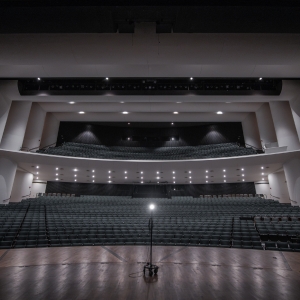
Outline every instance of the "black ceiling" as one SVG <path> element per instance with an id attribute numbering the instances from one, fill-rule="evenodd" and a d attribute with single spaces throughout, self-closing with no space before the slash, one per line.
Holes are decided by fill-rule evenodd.
<path id="1" fill-rule="evenodd" d="M 290 0 L 278 1 L 258 0 L 221 0 L 198 1 L 192 0 L 181 1 L 159 0 L 146 0 L 142 1 L 132 0 L 115 1 L 75 0 L 71 1 L 61 0 L 45 0 L 41 1 L 33 0 L 0 0 L 0 33 L 112 33 L 116 32 L 123 33 L 129 33 L 134 32 L 135 23 L 144 22 L 155 22 L 157 25 L 156 29 L 157 33 L 171 32 L 178 33 L 300 33 L 300 1 Z"/>

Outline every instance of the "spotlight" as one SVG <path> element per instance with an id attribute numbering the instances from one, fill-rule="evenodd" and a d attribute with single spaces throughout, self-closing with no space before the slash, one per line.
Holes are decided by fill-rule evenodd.
<path id="1" fill-rule="evenodd" d="M 260 80 L 264 79 L 260 77 L 259 80 Z"/>
<path id="2" fill-rule="evenodd" d="M 129 112 L 125 111 L 123 111 L 122 114 L 129 114 Z"/>
<path id="3" fill-rule="evenodd" d="M 104 79 L 109 80 L 109 78 L 107 77 Z"/>
<path id="4" fill-rule="evenodd" d="M 172 113 L 174 114 L 178 114 L 178 112 L 176 111 L 174 112 Z"/>
<path id="5" fill-rule="evenodd" d="M 79 114 L 85 114 L 85 112 L 84 111 L 80 111 Z"/>
<path id="6" fill-rule="evenodd" d="M 39 166 L 36 166 L 36 168 L 39 168 Z"/>
<path id="7" fill-rule="evenodd" d="M 150 210 L 154 210 L 155 209 L 155 205 L 154 204 L 150 204 L 149 207 Z"/>
<path id="8" fill-rule="evenodd" d="M 38 81 L 42 80 L 40 79 L 42 78 L 37 78 Z"/>
<path id="9" fill-rule="evenodd" d="M 76 103 L 72 101 L 70 102 L 69 103 L 69 104 L 73 104 Z"/>
<path id="10" fill-rule="evenodd" d="M 190 77 L 190 80 L 193 80 L 193 77 Z"/>
<path id="11" fill-rule="evenodd" d="M 218 111 L 217 114 L 219 114 L 219 115 L 224 113 L 222 111 Z"/>
<path id="12" fill-rule="evenodd" d="M 58 170 L 58 168 L 55 169 Z"/>

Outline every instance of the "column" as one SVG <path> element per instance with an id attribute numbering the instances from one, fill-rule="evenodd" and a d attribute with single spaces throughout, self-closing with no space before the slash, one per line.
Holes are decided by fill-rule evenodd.
<path id="1" fill-rule="evenodd" d="M 0 144 L 2 139 L 2 138 L 5 127 L 7 120 L 11 104 L 11 101 L 5 97 L 1 94 L 1 89 L 0 92 Z"/>
<path id="2" fill-rule="evenodd" d="M 274 123 L 277 138 L 279 146 L 287 146 L 287 151 L 297 150 L 300 148 L 300 144 L 295 125 L 293 119 L 292 112 L 288 101 L 274 101 L 270 103 L 270 107 Z"/>
<path id="3" fill-rule="evenodd" d="M 38 103 L 33 103 L 31 109 L 27 126 L 26 130 L 22 147 L 26 149 L 30 149 L 35 148 L 40 146 L 43 130 L 44 125 L 46 116 L 46 112 L 42 109 Z"/>
<path id="4" fill-rule="evenodd" d="M 31 196 L 31 191 L 33 176 L 31 173 L 29 173 L 17 170 L 13 185 L 13 186 L 11 194 L 11 198 L 10 202 L 20 202 L 21 200 Z"/>
<path id="5" fill-rule="evenodd" d="M 26 128 L 32 103 L 25 101 L 13 101 L 11 106 L 6 124 L 0 146 L 1 148 L 5 149 L 19 151 L 22 146 Z"/>
<path id="6" fill-rule="evenodd" d="M 287 162 L 283 164 L 285 174 L 287 181 L 287 185 L 290 199 L 291 199 L 293 205 L 297 205 L 300 206 L 300 159 L 299 158 L 295 159 L 294 159 Z"/>
<path id="7" fill-rule="evenodd" d="M 249 113 L 246 118 L 242 121 L 242 124 L 245 142 L 246 143 L 252 146 L 259 148 L 261 148 L 261 144 L 260 139 L 258 127 L 255 113 Z"/>
<path id="8" fill-rule="evenodd" d="M 268 179 L 270 188 L 270 196 L 274 196 L 274 200 L 278 200 L 281 203 L 291 203 L 288 190 L 286 179 L 283 169 L 281 171 L 274 173 L 268 175 Z"/>
<path id="9" fill-rule="evenodd" d="M 41 148 L 45 147 L 54 143 L 56 143 L 57 139 L 58 132 L 60 123 L 55 117 L 52 113 L 47 113 L 43 130 L 41 142 L 40 146 Z"/>
<path id="10" fill-rule="evenodd" d="M 8 159 L 2 157 L 2 159 L 0 156 L 0 204 L 7 204 L 8 202 L 9 201 L 3 202 L 3 200 L 10 198 L 12 190 L 14 179 L 16 172 L 17 168 L 17 164 L 14 162 Z"/>
<path id="11" fill-rule="evenodd" d="M 258 126 L 260 137 L 261 140 L 263 145 L 265 144 L 277 142 L 277 139 L 273 121 L 270 108 L 269 103 L 265 103 L 256 111 L 256 115 Z"/>

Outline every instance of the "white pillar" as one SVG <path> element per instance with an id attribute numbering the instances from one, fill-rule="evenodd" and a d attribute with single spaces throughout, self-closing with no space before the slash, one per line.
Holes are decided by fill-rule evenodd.
<path id="1" fill-rule="evenodd" d="M 45 193 L 47 183 L 45 182 L 33 182 L 32 185 L 31 194 L 31 198 L 35 198 L 38 193 Z"/>
<path id="2" fill-rule="evenodd" d="M 25 101 L 13 101 L 11 106 L 6 124 L 0 146 L 1 148 L 5 149 L 19 151 L 22 146 L 26 128 L 32 103 Z"/>
<path id="3" fill-rule="evenodd" d="M 256 111 L 256 115 L 260 137 L 260 138 L 263 144 L 265 144 L 277 142 L 277 139 L 273 121 L 269 104 L 265 103 Z"/>
<path id="4" fill-rule="evenodd" d="M 274 173 L 268 175 L 268 179 L 270 188 L 270 192 L 271 196 L 274 196 L 274 199 L 279 201 L 281 203 L 291 203 L 290 199 L 286 180 L 285 175 L 283 170 L 278 172 Z"/>
<path id="5" fill-rule="evenodd" d="M 9 201 L 3 202 L 3 200 L 10 198 L 13 185 L 14 179 L 16 173 L 17 165 L 16 163 L 8 159 L 0 157 L 0 204 L 5 204 Z"/>
<path id="6" fill-rule="evenodd" d="M 1 143 L 1 142 L 3 134 L 7 120 L 11 104 L 11 101 L 1 94 L 1 89 L 0 91 L 0 145 Z"/>
<path id="7" fill-rule="evenodd" d="M 255 183 L 255 186 L 256 194 L 262 194 L 266 195 L 269 200 L 270 196 L 270 188 L 269 183 Z"/>
<path id="8" fill-rule="evenodd" d="M 292 200 L 292 204 L 300 206 L 300 159 L 298 158 L 287 162 L 283 164 L 285 175 L 287 180 L 287 184 L 290 198 Z"/>
<path id="9" fill-rule="evenodd" d="M 300 141 L 300 95 L 296 95 L 294 99 L 290 101 L 290 106 L 292 110 L 292 113 L 294 121 L 298 136 L 298 137 Z"/>
<path id="10" fill-rule="evenodd" d="M 33 176 L 31 173 L 24 172 L 19 170 L 17 170 L 13 185 L 13 186 L 11 194 L 11 198 L 10 202 L 19 202 L 23 199 L 25 199 L 25 196 L 28 198 L 31 196 L 31 191 Z"/>
<path id="11" fill-rule="evenodd" d="M 300 148 L 300 144 L 295 125 L 293 119 L 292 112 L 288 101 L 274 101 L 270 103 L 270 107 L 274 123 L 277 138 L 279 146 L 287 146 L 287 151 L 297 150 Z"/>
<path id="12" fill-rule="evenodd" d="M 56 143 L 57 139 L 58 132 L 60 123 L 55 117 L 52 113 L 47 113 L 44 125 L 41 142 L 40 147 L 41 148 L 45 147 L 54 143 Z"/>
<path id="13" fill-rule="evenodd" d="M 43 130 L 45 120 L 46 116 L 46 112 L 42 109 L 38 103 L 33 103 L 31 109 L 27 126 L 26 130 L 22 147 L 24 148 L 31 149 L 40 146 Z"/>
<path id="14" fill-rule="evenodd" d="M 245 142 L 246 143 L 252 146 L 259 148 L 261 148 L 261 144 L 260 139 L 258 127 L 255 113 L 249 113 L 246 118 L 242 121 L 242 124 Z"/>

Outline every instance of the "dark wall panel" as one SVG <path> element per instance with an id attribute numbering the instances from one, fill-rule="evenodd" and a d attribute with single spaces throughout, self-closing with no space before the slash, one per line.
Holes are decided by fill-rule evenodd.
<path id="1" fill-rule="evenodd" d="M 58 135 L 57 144 L 59 145 L 64 142 L 72 142 L 92 144 L 101 144 L 111 146 L 146 146 L 150 147 L 171 146 L 180 146 L 197 145 L 214 144 L 232 142 L 237 142 L 244 143 L 244 138 L 241 122 L 205 123 L 179 123 L 172 125 L 169 123 L 130 123 L 130 126 L 126 123 L 95 123 L 73 122 L 61 122 Z M 174 137 L 174 142 L 171 138 Z"/>
<path id="2" fill-rule="evenodd" d="M 98 195 L 121 196 L 132 196 L 138 198 L 160 197 L 185 196 L 199 197 L 199 195 L 210 195 L 233 194 L 256 194 L 254 182 L 236 183 L 214 184 L 207 184 L 175 185 L 139 185 L 105 184 L 78 183 L 60 182 L 55 182 L 47 181 L 46 193 L 64 193 L 80 195 Z"/>

